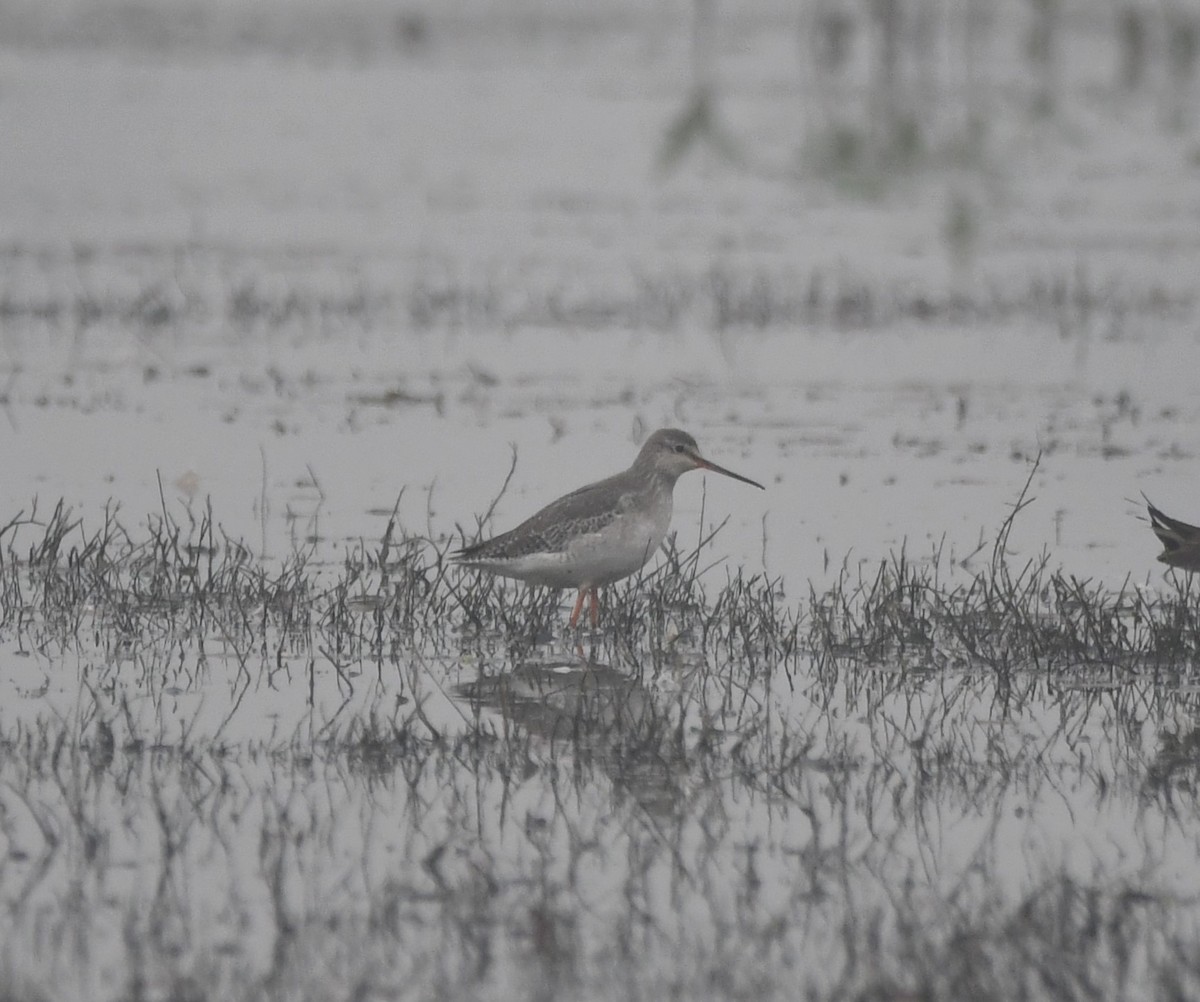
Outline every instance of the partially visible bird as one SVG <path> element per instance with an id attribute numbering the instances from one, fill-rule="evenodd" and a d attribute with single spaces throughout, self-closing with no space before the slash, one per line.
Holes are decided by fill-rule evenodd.
<path id="1" fill-rule="evenodd" d="M 1169 565 L 1191 572 L 1200 571 L 1200 527 L 1195 526 L 1172 518 L 1164 514 L 1147 500 L 1146 503 L 1151 522 L 1151 527 L 1164 547 L 1163 552 L 1158 556 L 1158 560 Z"/>
<path id="2" fill-rule="evenodd" d="M 631 466 L 626 471 L 580 488 L 556 500 L 512 530 L 454 552 L 450 557 L 457 563 L 497 575 L 557 589 L 572 588 L 579 590 L 569 623 L 573 629 L 577 624 L 586 598 L 590 598 L 590 620 L 595 627 L 599 619 L 598 589 L 638 571 L 657 551 L 666 536 L 672 513 L 674 484 L 683 473 L 696 469 L 709 470 L 763 489 L 763 485 L 704 459 L 694 438 L 680 429 L 659 429 L 648 438 Z"/>

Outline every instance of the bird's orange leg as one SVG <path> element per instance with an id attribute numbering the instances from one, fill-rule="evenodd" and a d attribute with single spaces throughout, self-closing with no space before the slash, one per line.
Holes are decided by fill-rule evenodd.
<path id="1" fill-rule="evenodd" d="M 569 621 L 570 628 L 574 629 L 577 625 L 580 614 L 582 610 L 585 597 L 588 593 L 588 589 L 579 589 L 577 599 Z"/>
<path id="2" fill-rule="evenodd" d="M 590 619 L 592 627 L 595 628 L 598 626 L 599 618 L 599 606 L 598 591 L 595 587 L 590 590 L 591 599 L 590 612 Z"/>

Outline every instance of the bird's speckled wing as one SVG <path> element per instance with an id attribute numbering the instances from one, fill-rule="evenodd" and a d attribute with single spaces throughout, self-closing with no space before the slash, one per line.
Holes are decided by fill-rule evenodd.
<path id="1" fill-rule="evenodd" d="M 490 539 L 454 552 L 454 558 L 464 562 L 495 559 L 512 559 L 536 553 L 563 553 L 573 538 L 600 532 L 628 509 L 631 500 L 628 479 L 612 477 L 581 488 L 556 500 L 513 529 Z"/>

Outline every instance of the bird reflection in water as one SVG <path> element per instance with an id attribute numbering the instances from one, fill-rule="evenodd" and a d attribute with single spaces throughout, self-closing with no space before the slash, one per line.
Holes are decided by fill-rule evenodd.
<path id="1" fill-rule="evenodd" d="M 678 716 L 673 702 L 626 674 L 586 657 L 577 647 L 578 659 L 525 663 L 510 671 L 458 686 L 457 694 L 475 707 L 499 712 L 528 736 L 545 740 L 554 751 L 571 750 L 576 768 L 597 767 L 653 817 L 668 818 L 680 795 L 686 764 Z"/>

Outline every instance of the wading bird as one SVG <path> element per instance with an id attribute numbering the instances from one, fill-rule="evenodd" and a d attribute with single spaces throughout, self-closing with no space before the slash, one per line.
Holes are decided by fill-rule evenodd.
<path id="1" fill-rule="evenodd" d="M 702 457 L 694 437 L 678 429 L 660 429 L 648 438 L 631 466 L 623 472 L 581 488 L 554 501 L 514 529 L 485 541 L 465 547 L 450 555 L 455 562 L 493 574 L 557 589 L 574 588 L 579 590 L 569 624 L 576 627 L 586 598 L 590 598 L 590 619 L 594 628 L 599 620 L 598 589 L 638 571 L 662 545 L 672 516 L 674 484 L 681 475 L 693 469 L 708 470 L 763 489 L 763 485 L 723 468 Z"/>
<path id="2" fill-rule="evenodd" d="M 1164 547 L 1163 552 L 1158 556 L 1158 560 L 1172 566 L 1191 572 L 1200 571 L 1200 528 L 1167 516 L 1154 506 L 1147 499 L 1146 503 L 1151 522 L 1151 527 Z"/>

